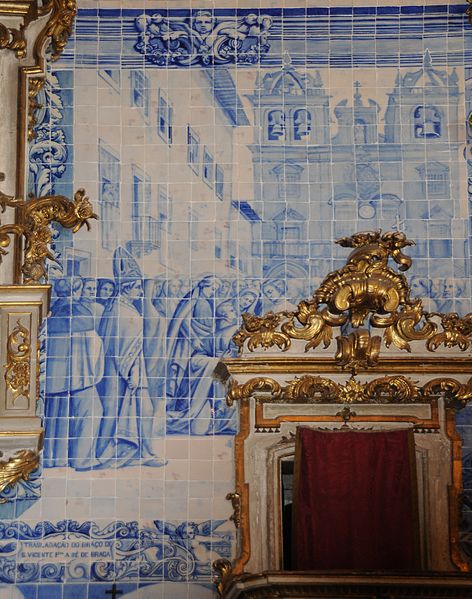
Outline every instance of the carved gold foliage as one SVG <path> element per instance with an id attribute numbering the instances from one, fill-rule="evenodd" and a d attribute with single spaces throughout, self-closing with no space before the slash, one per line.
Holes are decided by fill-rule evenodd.
<path id="1" fill-rule="evenodd" d="M 340 385 L 330 379 L 324 377 L 307 375 L 289 382 L 283 391 L 284 399 L 290 402 L 314 403 L 325 402 L 335 402 L 340 393 Z"/>
<path id="2" fill-rule="evenodd" d="M 235 492 L 226 494 L 226 500 L 231 501 L 232 506 L 233 510 L 233 514 L 230 516 L 230 520 L 233 521 L 236 528 L 240 528 L 241 518 L 241 497 L 238 492 Z"/>
<path id="3" fill-rule="evenodd" d="M 355 373 L 359 367 L 366 367 L 373 366 L 377 363 L 382 340 L 381 336 L 375 336 L 371 337 L 369 331 L 364 329 L 360 329 L 351 333 L 347 336 L 341 336 L 337 337 L 337 343 L 338 345 L 335 360 L 337 364 L 343 367 L 347 366 Z"/>
<path id="4" fill-rule="evenodd" d="M 400 349 L 408 351 L 412 350 L 409 341 L 420 340 L 427 340 L 436 333 L 437 325 L 425 317 L 421 300 L 417 300 L 411 305 L 404 307 L 401 311 L 397 313 L 392 324 L 386 328 L 384 335 L 384 341 L 387 347 L 393 344 Z M 376 322 L 380 322 L 380 317 Z M 418 324 L 420 327 L 416 328 Z"/>
<path id="5" fill-rule="evenodd" d="M 11 392 L 13 397 L 13 403 L 18 397 L 22 396 L 29 399 L 30 389 L 30 378 L 31 372 L 30 368 L 31 348 L 30 331 L 21 324 L 20 320 L 18 320 L 15 327 L 8 336 L 7 343 L 7 362 L 5 366 L 5 372 L 4 376 L 7 387 Z"/>
<path id="6" fill-rule="evenodd" d="M 221 598 L 224 592 L 224 588 L 232 577 L 232 565 L 230 561 L 226 559 L 222 558 L 213 562 L 213 568 L 215 572 L 215 575 L 213 579 L 218 594 Z"/>
<path id="7" fill-rule="evenodd" d="M 441 314 L 425 312 L 420 298 L 410 298 L 410 290 L 406 277 L 401 273 L 411 267 L 412 259 L 403 253 L 403 249 L 414 244 L 401 232 L 366 231 L 341 239 L 336 243 L 353 249 L 347 260 L 346 265 L 328 275 L 315 292 L 312 299 L 301 301 L 294 312 L 269 313 L 261 317 L 243 314 L 243 325 L 233 339 L 241 352 L 246 348 L 251 351 L 258 347 L 266 349 L 277 347 L 282 351 L 287 351 L 291 346 L 291 339 L 306 340 L 305 351 L 309 351 L 321 345 L 328 349 L 334 337 L 338 343 L 334 361 L 341 367 L 356 373 L 358 369 L 374 367 L 379 360 L 382 343 L 387 347 L 394 346 L 400 350 L 411 351 L 411 342 L 424 341 L 427 351 L 434 351 L 440 346 L 457 347 L 464 351 L 472 345 L 472 314 L 461 318 L 456 314 Z M 396 265 L 398 272 L 389 265 L 390 260 Z M 347 329 L 349 333 L 341 333 L 340 327 Z M 333 334 L 337 327 L 340 334 Z"/>
<path id="8" fill-rule="evenodd" d="M 258 347 L 268 348 L 275 345 L 284 352 L 290 345 L 290 339 L 288 335 L 282 332 L 275 331 L 282 318 L 288 314 L 284 312 L 278 313 L 269 312 L 262 317 L 255 316 L 248 313 L 242 315 L 244 326 L 233 338 L 234 343 L 239 347 L 242 348 L 246 340 L 248 340 L 248 348 L 251 352 Z"/>
<path id="9" fill-rule="evenodd" d="M 472 335 L 472 314 L 469 314 L 462 318 L 456 313 L 450 313 L 446 314 L 437 314 L 441 319 L 442 331 L 431 336 L 427 342 L 427 348 L 431 351 L 435 351 L 439 346 L 452 347 L 457 346 L 463 351 L 467 350 L 470 346 L 472 342 L 471 333 Z"/>
<path id="10" fill-rule="evenodd" d="M 28 480 L 30 473 L 34 471 L 39 465 L 39 455 L 37 452 L 30 450 L 23 449 L 16 452 L 16 453 L 13 457 L 6 461 L 0 461 L 0 494 L 8 487 L 15 485 L 20 480 Z"/>
<path id="11" fill-rule="evenodd" d="M 33 284 L 46 278 L 46 270 L 45 263 L 46 259 L 55 260 L 49 249 L 52 238 L 52 234 L 49 225 L 54 221 L 71 230 L 74 234 L 84 225 L 90 230 L 89 219 L 96 219 L 92 206 L 83 189 L 79 189 L 75 194 L 73 202 L 64 196 L 46 196 L 25 201 L 0 193 L 0 206 L 3 212 L 8 207 L 16 208 L 18 216 L 16 225 L 6 225 L 0 226 L 0 258 L 7 253 L 3 248 L 8 247 L 10 243 L 10 235 L 23 236 L 25 240 L 25 256 L 22 270 L 25 284 Z"/>
<path id="12" fill-rule="evenodd" d="M 410 379 L 404 376 L 387 376 L 376 379 L 367 383 L 365 389 L 365 395 L 370 398 L 375 400 L 380 403 L 403 402 L 409 403 L 423 400 L 420 394 L 420 388 Z"/>
<path id="13" fill-rule="evenodd" d="M 260 398 L 265 403 L 290 403 L 311 404 L 324 403 L 331 404 L 348 403 L 424 403 L 427 399 L 429 391 L 420 388 L 409 378 L 402 375 L 385 376 L 362 383 L 353 376 L 344 384 L 339 383 L 328 378 L 315 375 L 305 375 L 287 382 L 286 386 L 283 387 L 271 379 L 257 377 L 248 381 L 242 385 L 233 382 L 228 391 L 228 404 L 232 406 L 234 399 L 247 399 L 256 391 L 268 391 L 276 388 L 276 392 L 272 392 L 271 396 Z M 235 395 L 236 390 L 239 397 Z"/>
<path id="14" fill-rule="evenodd" d="M 281 392 L 281 387 L 279 383 L 273 379 L 265 377 L 259 377 L 250 380 L 243 384 L 239 384 L 234 380 L 231 381 L 227 395 L 226 401 L 228 406 L 232 406 L 235 401 L 247 399 L 256 391 L 270 393 L 275 398 L 279 396 Z"/>
<path id="15" fill-rule="evenodd" d="M 52 60 L 54 61 L 58 59 L 62 53 L 73 31 L 73 26 L 77 11 L 77 4 L 76 0 L 51 0 L 44 5 L 43 14 L 50 13 L 50 17 L 42 34 L 42 38 L 39 44 L 44 43 L 46 38 L 50 38 L 52 49 Z"/>
<path id="16" fill-rule="evenodd" d="M 436 378 L 429 381 L 423 388 L 423 393 L 426 395 L 439 395 L 444 397 L 447 407 L 460 409 L 466 406 L 467 402 L 472 399 L 472 378 L 465 384 L 451 378 Z"/>
<path id="17" fill-rule="evenodd" d="M 27 52 L 26 40 L 24 34 L 23 26 L 19 29 L 8 27 L 1 23 L 0 24 L 0 49 L 8 49 L 14 51 L 16 55 L 16 57 L 20 59 L 25 57 Z"/>
<path id="18" fill-rule="evenodd" d="M 37 121 L 35 114 L 36 110 L 42 107 L 37 100 L 38 95 L 44 86 L 45 82 L 44 77 L 28 78 L 28 124 L 27 133 L 28 141 L 32 141 L 36 137 L 35 128 Z"/>

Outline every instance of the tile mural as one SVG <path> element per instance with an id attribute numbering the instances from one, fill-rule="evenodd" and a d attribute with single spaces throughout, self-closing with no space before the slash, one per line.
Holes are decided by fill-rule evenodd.
<path id="1" fill-rule="evenodd" d="M 36 138 L 29 148 L 29 183 L 32 194 L 61 193 L 70 196 L 77 187 L 85 187 L 100 217 L 89 234 L 55 230 L 49 274 L 53 289 L 51 313 L 43 336 L 47 357 L 42 366 L 42 405 L 45 427 L 41 498 L 34 477 L 11 504 L 0 504 L 0 596 L 35 598 L 136 597 L 211 598 L 211 561 L 234 554 L 235 535 L 225 494 L 232 490 L 232 443 L 236 428 L 235 412 L 224 404 L 224 390 L 211 376 L 220 357 L 235 355 L 231 339 L 238 326 L 240 313 L 290 309 L 312 292 L 327 273 L 344 263 L 345 252 L 332 244 L 335 239 L 365 229 L 401 230 L 416 241 L 411 279 L 414 294 L 425 299 L 429 310 L 470 312 L 472 159 L 465 121 L 472 107 L 472 39 L 462 3 L 445 5 L 314 6 L 315 2 L 290 2 L 290 7 L 216 8 L 206 1 L 193 11 L 157 1 L 144 12 L 140 3 L 93 8 L 80 2 L 75 35 L 50 73 L 42 95 Z M 460 414 L 464 442 L 466 490 L 472 453 L 472 410 Z M 464 547 L 472 555 L 472 499 L 464 512 Z"/>

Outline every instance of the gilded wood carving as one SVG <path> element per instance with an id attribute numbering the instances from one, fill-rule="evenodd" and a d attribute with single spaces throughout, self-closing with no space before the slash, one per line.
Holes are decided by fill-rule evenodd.
<path id="1" fill-rule="evenodd" d="M 335 337 L 337 344 L 335 359 L 336 364 L 355 373 L 361 368 L 369 368 L 378 364 L 381 348 L 393 346 L 410 353 L 412 341 L 424 341 L 428 351 L 433 352 L 442 346 L 449 348 L 457 347 L 463 352 L 470 347 L 472 340 L 472 314 L 461 317 L 457 313 L 447 314 L 425 312 L 421 298 L 412 298 L 407 280 L 402 273 L 411 267 L 411 259 L 403 253 L 404 248 L 414 244 L 401 231 L 383 233 L 379 232 L 363 232 L 341 239 L 336 243 L 352 249 L 345 266 L 328 275 L 310 299 L 300 302 L 296 311 L 275 313 L 270 312 L 260 317 L 243 313 L 243 325 L 233 339 L 241 353 L 245 348 L 251 352 L 259 348 L 268 349 L 275 347 L 285 352 L 291 347 L 293 340 L 305 340 L 304 351 L 308 352 L 321 345 L 329 349 Z M 351 331 L 335 336 L 335 330 L 340 327 Z"/>

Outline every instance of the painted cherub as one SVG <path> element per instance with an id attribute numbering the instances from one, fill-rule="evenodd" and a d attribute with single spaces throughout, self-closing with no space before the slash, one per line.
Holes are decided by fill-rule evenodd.
<path id="1" fill-rule="evenodd" d="M 223 524 L 227 520 L 209 520 L 198 524 L 192 521 L 187 521 L 183 522 L 177 526 L 160 520 L 155 520 L 154 523 L 159 532 L 168 536 L 170 541 L 188 550 L 195 561 L 195 574 L 202 575 L 211 573 L 211 565 L 214 560 L 222 557 L 210 548 L 212 544 L 220 543 L 226 540 L 222 533 L 214 535 L 214 531 Z"/>

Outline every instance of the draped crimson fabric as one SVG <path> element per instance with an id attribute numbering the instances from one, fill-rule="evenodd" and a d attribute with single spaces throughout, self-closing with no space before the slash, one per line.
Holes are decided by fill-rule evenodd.
<path id="1" fill-rule="evenodd" d="M 301 427 L 297 429 L 295 464 L 293 539 L 293 570 L 337 569 L 366 570 L 419 570 L 419 536 L 413 431 L 401 430 L 377 431 L 370 432 L 346 430 L 327 432 Z"/>

